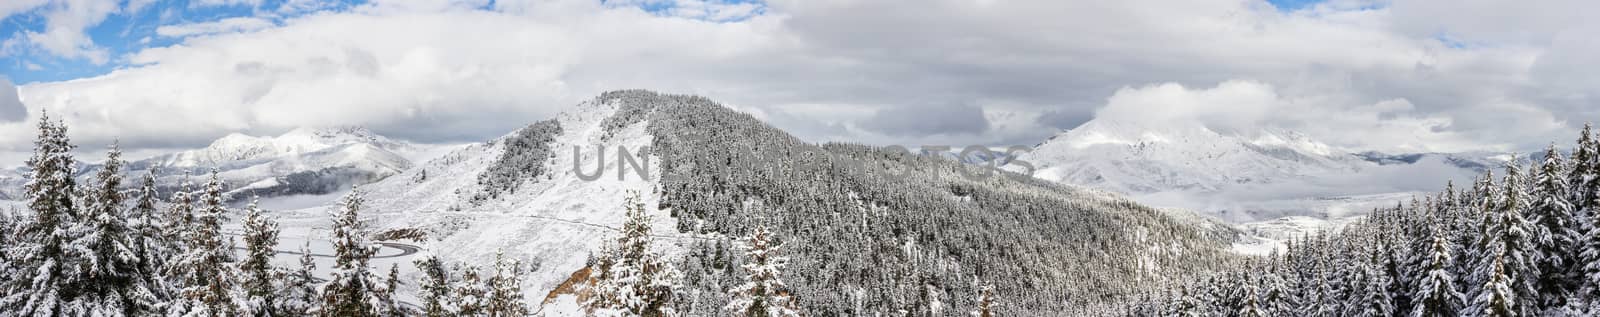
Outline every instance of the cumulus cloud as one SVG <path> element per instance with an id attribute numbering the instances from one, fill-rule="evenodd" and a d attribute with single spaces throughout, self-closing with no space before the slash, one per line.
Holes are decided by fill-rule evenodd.
<path id="1" fill-rule="evenodd" d="M 145 49 L 124 57 L 132 64 L 105 76 L 22 87 L 27 106 L 61 112 L 84 141 L 96 142 L 120 135 L 127 144 L 197 145 L 228 132 L 273 133 L 299 126 L 364 124 L 382 133 L 422 140 L 477 140 L 498 135 L 608 89 L 643 88 L 704 95 L 761 114 L 775 124 L 812 141 L 855 141 L 885 144 L 1030 144 L 1096 115 L 1119 116 L 1108 104 L 1181 111 L 1177 114 L 1148 113 L 1155 117 L 1193 118 L 1240 129 L 1256 126 L 1296 129 L 1331 143 L 1374 149 L 1438 150 L 1536 147 L 1568 133 L 1574 117 L 1600 115 L 1592 106 L 1598 85 L 1586 85 L 1582 74 L 1593 68 L 1580 27 L 1571 19 L 1539 20 L 1534 12 L 1506 20 L 1503 28 L 1529 31 L 1513 34 L 1461 24 L 1477 15 L 1518 4 L 1480 3 L 1458 10 L 1431 7 L 1455 2 L 1424 0 L 1392 4 L 1338 1 L 1287 13 L 1258 0 L 1212 0 L 1168 2 L 982 1 L 769 1 L 764 7 L 682 0 L 666 12 L 649 12 L 623 2 L 572 0 L 439 1 L 378 1 L 348 10 L 315 13 L 255 29 L 214 26 L 222 32 L 197 31 L 178 45 Z M 948 123 L 955 133 L 937 134 L 896 123 L 887 115 L 919 112 L 955 111 L 974 120 Z M 0 124 L 0 147 L 22 148 L 26 130 Z"/>
<path id="2" fill-rule="evenodd" d="M 86 59 L 96 64 L 103 64 L 109 61 L 109 52 L 95 43 L 84 30 L 105 20 L 107 16 L 119 9 L 118 2 L 113 0 L 61 0 L 52 2 L 46 7 L 44 15 L 46 23 L 45 29 L 41 32 L 25 31 L 22 37 L 7 40 L 8 44 L 14 40 L 24 40 L 23 44 L 36 48 L 57 56 Z"/>

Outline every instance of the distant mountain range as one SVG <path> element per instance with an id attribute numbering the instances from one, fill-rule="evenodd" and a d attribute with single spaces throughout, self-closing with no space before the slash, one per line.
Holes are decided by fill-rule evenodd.
<path id="1" fill-rule="evenodd" d="M 353 185 L 369 183 L 398 173 L 411 167 L 411 159 L 428 152 L 433 147 L 392 140 L 358 127 L 319 129 L 296 129 L 275 137 L 258 137 L 234 133 L 216 140 L 206 147 L 162 155 L 127 163 L 129 186 L 135 185 L 139 177 L 152 170 L 156 173 L 159 192 L 170 193 L 180 190 L 186 181 L 196 184 L 203 183 L 212 169 L 216 169 L 228 188 L 227 198 L 235 202 L 255 197 L 267 198 L 296 195 L 321 195 L 349 189 Z M 26 183 L 26 169 L 0 170 L 0 199 L 20 199 L 22 185 Z M 101 167 L 97 163 L 81 163 L 78 168 L 78 177 L 85 182 Z M 96 157 L 79 157 L 93 161 Z"/>
<path id="2" fill-rule="evenodd" d="M 1490 168 L 1498 168 L 1513 157 L 1511 153 L 1476 152 L 1470 153 L 1420 153 L 1388 154 L 1372 151 L 1354 151 L 1325 144 L 1295 131 L 1267 129 L 1237 132 L 1215 130 L 1197 122 L 1156 124 L 1094 120 L 1056 135 L 1017 159 L 1034 165 L 1038 178 L 1127 194 L 1140 201 L 1161 206 L 1192 209 L 1236 223 L 1270 220 L 1291 215 L 1332 219 L 1363 213 L 1378 205 L 1388 205 L 1415 192 L 1437 189 L 1446 179 L 1466 180 Z"/>

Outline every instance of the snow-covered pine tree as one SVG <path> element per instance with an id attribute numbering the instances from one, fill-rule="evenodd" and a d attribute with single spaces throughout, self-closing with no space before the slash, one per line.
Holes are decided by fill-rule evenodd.
<path id="1" fill-rule="evenodd" d="M 772 243 L 772 233 L 764 226 L 758 226 L 749 236 L 741 240 L 738 247 L 744 251 L 745 261 L 741 267 L 745 273 L 744 283 L 735 287 L 730 290 L 731 299 L 725 310 L 737 316 L 798 316 L 787 289 L 781 277 L 781 271 L 788 259 L 775 255 L 780 247 Z"/>
<path id="2" fill-rule="evenodd" d="M 1462 312 L 1463 304 L 1463 296 L 1457 289 L 1455 282 L 1455 276 L 1449 271 L 1453 265 L 1452 248 L 1442 232 L 1434 229 L 1431 246 L 1428 251 L 1429 259 L 1424 276 L 1415 279 L 1418 284 L 1414 288 L 1418 291 L 1413 296 L 1415 304 L 1408 315 L 1414 317 L 1442 317 L 1457 316 Z"/>
<path id="3" fill-rule="evenodd" d="M 186 252 L 172 265 L 179 270 L 180 299 L 169 308 L 170 313 L 192 316 L 236 316 L 247 312 L 249 307 L 244 289 L 240 286 L 241 274 L 233 264 L 232 250 L 221 231 L 221 226 L 226 220 L 227 210 L 223 200 L 223 184 L 214 168 L 201 197 L 201 203 L 185 233 Z"/>
<path id="4" fill-rule="evenodd" d="M 1578 249 L 1581 236 L 1579 222 L 1570 204 L 1571 188 L 1567 185 L 1566 164 L 1553 144 L 1548 147 L 1543 161 L 1536 170 L 1531 197 L 1533 201 L 1529 209 L 1528 219 L 1532 224 L 1533 259 L 1540 274 L 1536 277 L 1536 290 L 1541 298 L 1529 298 L 1542 307 L 1560 307 L 1578 286 L 1572 277 L 1573 269 L 1579 261 L 1572 250 Z"/>
<path id="5" fill-rule="evenodd" d="M 319 288 L 314 274 L 316 266 L 308 240 L 306 244 L 299 249 L 301 255 L 298 268 L 284 276 L 278 297 L 280 299 L 277 311 L 284 316 L 307 316 L 316 310 L 319 304 Z"/>
<path id="6" fill-rule="evenodd" d="M 1596 198 L 1600 193 L 1600 144 L 1594 137 L 1590 124 L 1586 123 L 1575 146 L 1571 152 L 1571 159 L 1567 162 L 1570 166 L 1567 176 L 1567 184 L 1572 187 L 1572 195 L 1570 200 L 1573 204 L 1573 209 L 1585 214 L 1590 213 L 1596 205 Z"/>
<path id="7" fill-rule="evenodd" d="M 1495 255 L 1502 252 L 1499 248 L 1504 235 L 1492 234 L 1497 226 L 1494 224 L 1500 219 L 1496 216 L 1500 208 L 1500 201 L 1501 196 L 1497 187 L 1493 182 L 1494 175 L 1492 170 L 1488 170 L 1474 185 L 1471 195 L 1474 199 L 1466 209 L 1475 211 L 1476 222 L 1470 227 L 1471 232 L 1462 235 L 1474 240 L 1467 247 L 1467 256 L 1475 261 L 1469 264 L 1468 276 L 1471 285 L 1481 285 L 1487 282 L 1489 271 L 1488 266 L 1493 260 Z M 1477 298 L 1476 288 L 1470 288 L 1469 297 Z"/>
<path id="8" fill-rule="evenodd" d="M 1300 306 L 1300 302 L 1291 291 L 1287 280 L 1276 274 L 1267 274 L 1262 277 L 1260 282 L 1265 289 L 1261 297 L 1261 304 L 1263 312 L 1268 316 L 1287 316 L 1295 314 L 1295 309 Z"/>
<path id="9" fill-rule="evenodd" d="M 14 275 L 6 277 L 3 297 L 0 297 L 0 310 L 19 316 L 45 316 L 68 313 L 67 304 L 81 292 L 73 286 L 68 267 L 78 262 L 67 248 L 73 237 L 72 226 L 79 220 L 72 195 L 76 190 L 74 161 L 64 125 L 51 121 L 47 114 L 43 114 L 38 124 L 38 134 L 32 156 L 26 163 L 31 174 L 24 190 L 29 215 L 23 219 L 15 235 L 16 239 L 6 249 L 13 266 Z"/>
<path id="10" fill-rule="evenodd" d="M 7 249 L 14 244 L 15 239 L 15 227 L 18 223 L 14 210 L 7 209 L 5 210 L 0 210 L 0 291 L 4 291 L 7 283 L 7 278 L 14 275 L 12 271 L 13 262 Z"/>
<path id="11" fill-rule="evenodd" d="M 186 268 L 178 265 L 182 258 L 189 253 L 191 247 L 187 243 L 188 236 L 194 221 L 194 193 L 187 172 L 180 181 L 180 189 L 172 195 L 172 199 L 162 219 L 162 237 L 156 241 L 164 244 L 159 248 L 167 250 L 169 257 L 164 262 L 162 269 L 162 274 L 170 288 L 174 290 L 173 299 L 182 296 L 175 293 L 185 284 L 183 275 Z"/>
<path id="12" fill-rule="evenodd" d="M 651 250 L 650 219 L 643 204 L 638 201 L 638 195 L 634 193 L 629 195 L 625 203 L 627 219 L 614 246 L 602 249 L 600 271 L 595 287 L 595 292 L 584 305 L 595 314 L 605 316 L 621 315 L 642 316 L 676 316 L 672 303 L 681 278 L 675 268 L 658 253 Z"/>
<path id="13" fill-rule="evenodd" d="M 1600 213 L 1585 213 L 1583 219 L 1584 233 L 1581 238 L 1581 246 L 1578 252 L 1580 263 L 1579 274 L 1576 274 L 1579 294 L 1578 299 L 1589 302 L 1587 306 L 1592 306 L 1596 303 L 1600 303 Z"/>
<path id="14" fill-rule="evenodd" d="M 410 314 L 401 306 L 398 297 L 399 277 L 398 264 L 392 264 L 384 283 L 384 286 L 379 293 L 379 305 L 377 305 L 378 316 L 387 317 L 402 317 Z"/>
<path id="15" fill-rule="evenodd" d="M 1360 296 L 1348 304 L 1355 313 L 1350 316 L 1378 317 L 1395 315 L 1395 310 L 1393 299 L 1389 291 L 1390 279 L 1371 263 L 1361 263 L 1360 267 L 1363 285 L 1354 285 L 1361 288 L 1354 292 Z"/>
<path id="16" fill-rule="evenodd" d="M 509 317 L 525 315 L 529 312 L 524 302 L 521 284 L 521 272 L 519 260 L 503 258 L 503 252 L 497 252 L 495 264 L 495 275 L 490 278 L 489 283 L 490 292 L 488 296 L 487 317 Z"/>
<path id="17" fill-rule="evenodd" d="M 1236 313 L 1236 316 L 1245 317 L 1263 317 L 1268 316 L 1262 308 L 1259 301 L 1259 289 L 1253 285 L 1245 284 L 1245 288 L 1243 292 L 1244 296 L 1241 306 Z"/>
<path id="18" fill-rule="evenodd" d="M 1465 315 L 1480 317 L 1506 317 L 1523 316 L 1518 313 L 1520 304 L 1512 285 L 1511 277 L 1503 273 L 1502 256 L 1495 256 L 1492 260 L 1491 273 L 1487 282 L 1480 287 L 1479 295 L 1475 299 L 1471 308 Z"/>
<path id="19" fill-rule="evenodd" d="M 486 314 L 487 298 L 489 293 L 489 289 L 481 278 L 476 267 L 468 266 L 458 266 L 457 268 L 461 273 L 462 279 L 457 288 L 452 295 L 451 303 L 455 306 L 454 313 L 458 316 L 482 316 Z"/>
<path id="20" fill-rule="evenodd" d="M 139 261 L 129 236 L 133 234 L 124 216 L 125 195 L 122 190 L 122 168 L 121 153 L 115 142 L 109 148 L 106 162 L 96 175 L 94 187 L 87 190 L 82 202 L 88 205 L 82 213 L 80 221 L 72 231 L 78 237 L 71 243 L 70 250 L 78 261 L 75 266 L 77 289 L 81 292 L 72 307 L 64 313 L 71 314 L 103 316 L 134 316 L 155 312 L 160 303 L 149 283 L 152 272 L 140 270 Z"/>
<path id="21" fill-rule="evenodd" d="M 274 247 L 278 244 L 279 229 L 275 221 L 263 215 L 257 200 L 253 199 L 246 209 L 242 223 L 246 252 L 244 259 L 239 265 L 239 269 L 243 274 L 242 286 L 246 292 L 251 314 L 257 316 L 267 316 L 284 315 L 277 311 L 280 291 L 275 283 L 284 274 L 272 265 L 271 261 L 275 253 Z"/>
<path id="22" fill-rule="evenodd" d="M 426 255 L 415 261 L 415 265 L 422 274 L 418 296 L 420 303 L 421 314 L 425 317 L 441 317 L 452 316 L 449 304 L 451 291 L 450 278 L 443 264 L 436 256 Z"/>
<path id="23" fill-rule="evenodd" d="M 1515 163 L 1506 167 L 1506 175 L 1502 184 L 1501 196 L 1497 209 L 1490 213 L 1497 218 L 1487 232 L 1497 236 L 1498 245 L 1494 245 L 1492 250 L 1498 250 L 1498 257 L 1502 258 L 1504 272 L 1513 291 L 1519 299 L 1517 308 L 1519 315 L 1530 316 L 1539 313 L 1536 282 L 1540 272 L 1534 260 L 1537 255 L 1532 238 L 1533 225 L 1524 216 L 1532 199 L 1528 196 L 1526 177 Z M 1481 272 L 1490 272 L 1485 264 Z"/>
<path id="24" fill-rule="evenodd" d="M 1181 286 L 1174 295 L 1166 316 L 1181 317 L 1194 317 L 1205 316 L 1201 311 L 1199 300 L 1192 296 L 1188 286 Z M 981 313 L 975 315 L 981 317 L 991 317 L 995 314 L 991 313 L 992 307 L 983 305 L 980 300 L 979 310 Z"/>
<path id="25" fill-rule="evenodd" d="M 138 260 L 138 268 L 140 272 L 145 272 L 146 284 L 160 302 L 170 301 L 173 297 L 165 270 L 167 260 L 173 257 L 177 252 L 170 248 L 171 243 L 165 240 L 168 235 L 163 221 L 157 211 L 158 195 L 155 183 L 154 170 L 142 175 L 141 185 L 135 192 L 134 205 L 128 213 L 128 219 L 135 256 Z"/>
<path id="26" fill-rule="evenodd" d="M 994 286 L 991 284 L 978 284 L 975 280 L 975 284 L 979 285 L 977 288 L 975 301 L 976 306 L 969 314 L 974 317 L 991 317 L 995 316 L 993 311 L 998 304 L 998 299 L 994 293 Z"/>
<path id="27" fill-rule="evenodd" d="M 371 257 L 376 252 L 376 248 L 370 241 L 365 225 L 359 215 L 364 199 L 360 190 L 353 190 L 343 198 L 338 210 L 332 213 L 333 221 L 333 232 L 332 239 L 336 259 L 329 281 L 323 285 L 321 291 L 321 305 L 315 313 L 321 316 L 336 317 L 359 317 L 376 316 L 380 305 L 381 280 L 376 277 L 368 266 Z"/>

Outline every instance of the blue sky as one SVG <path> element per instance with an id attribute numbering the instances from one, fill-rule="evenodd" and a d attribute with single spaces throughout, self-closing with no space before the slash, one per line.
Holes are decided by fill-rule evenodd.
<path id="1" fill-rule="evenodd" d="M 138 0 L 117 0 L 117 10 L 110 13 L 100 23 L 89 26 L 83 31 L 93 42 L 94 47 L 108 52 L 108 60 L 100 64 L 84 57 L 61 57 L 36 47 L 17 43 L 0 53 L 0 72 L 17 84 L 60 81 L 102 75 L 127 65 L 126 56 L 145 48 L 169 46 L 182 43 L 183 37 L 161 36 L 156 33 L 158 27 L 217 21 L 229 18 L 248 17 L 265 19 L 281 25 L 285 20 L 317 12 L 348 10 L 367 2 L 367 0 L 340 0 L 316 1 L 315 8 L 303 9 L 292 7 L 291 0 L 233 1 L 221 0 L 232 4 L 203 4 L 199 1 L 181 0 L 157 0 L 147 5 L 136 4 Z M 8 40 L 25 38 L 27 32 L 41 33 L 45 31 L 48 23 L 47 14 L 61 3 L 51 3 L 0 19 L 0 37 Z M 667 14 L 679 5 L 673 1 L 651 0 L 599 1 L 612 6 L 635 6 L 652 13 Z M 759 3 L 759 0 L 713 0 L 718 3 Z M 495 6 L 495 0 L 484 0 L 484 10 Z"/>
<path id="2" fill-rule="evenodd" d="M 278 21 L 305 13 L 286 15 L 277 13 L 285 0 L 266 0 L 258 6 L 249 4 L 202 6 L 186 0 L 159 0 L 136 11 L 129 10 L 127 1 L 119 3 L 117 11 L 105 17 L 103 21 L 84 30 L 96 47 L 106 50 L 110 58 L 106 63 L 97 64 L 86 58 L 63 58 L 34 47 L 14 47 L 0 59 L 0 71 L 18 84 L 46 81 L 58 81 L 99 75 L 124 66 L 124 55 L 149 47 L 162 47 L 179 43 L 183 38 L 159 36 L 155 33 L 159 26 L 212 21 L 233 17 L 260 17 Z M 0 23 L 0 33 L 7 39 L 16 39 L 24 37 L 25 32 L 44 32 L 47 21 L 44 15 L 51 7 L 60 4 L 51 3 L 23 13 L 6 17 Z M 330 9 L 347 8 L 352 2 L 330 3 Z"/>
<path id="3" fill-rule="evenodd" d="M 1296 10 L 1308 7 L 1326 1 L 1324 0 L 1269 0 L 1267 1 L 1281 10 Z"/>

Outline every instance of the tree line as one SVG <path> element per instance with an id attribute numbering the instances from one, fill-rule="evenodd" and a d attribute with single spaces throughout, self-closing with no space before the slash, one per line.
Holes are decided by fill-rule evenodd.
<path id="1" fill-rule="evenodd" d="M 1562 153 L 1553 143 L 1542 156 L 1526 166 L 1512 159 L 1498 178 L 1491 170 L 1464 189 L 1448 183 L 1443 191 L 1395 207 L 1377 209 L 1360 221 L 1331 231 L 1288 241 L 1286 250 L 1245 263 L 1239 267 L 1171 286 L 1163 291 L 1150 293 L 1111 314 L 1150 316 L 1586 316 L 1600 314 L 1600 194 L 1600 143 L 1586 124 L 1572 150 Z"/>

